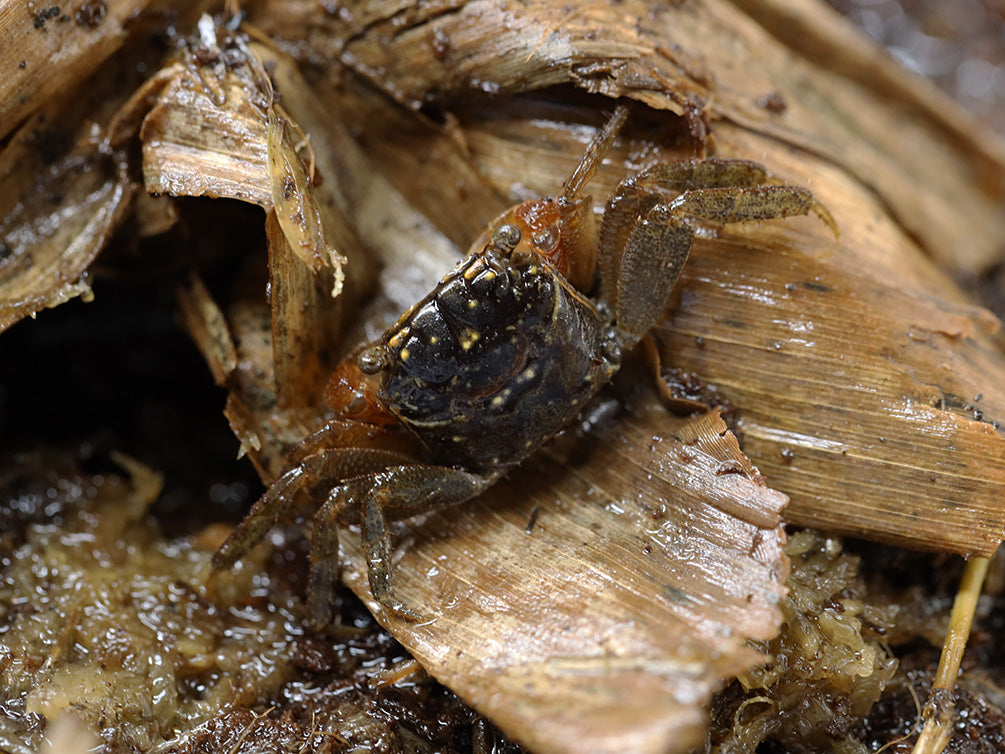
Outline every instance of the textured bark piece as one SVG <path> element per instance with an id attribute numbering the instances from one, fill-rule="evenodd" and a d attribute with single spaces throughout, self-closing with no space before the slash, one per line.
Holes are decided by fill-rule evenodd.
<path id="1" fill-rule="evenodd" d="M 205 16 L 200 22 L 200 46 L 154 78 L 164 80 L 158 86 L 158 95 L 143 118 L 142 132 L 144 184 L 148 192 L 173 196 L 231 197 L 270 209 L 273 205 L 272 187 L 269 179 L 267 110 L 271 105 L 271 91 L 247 55 L 217 37 L 217 27 Z M 226 62 L 221 47 L 228 45 Z"/>
<path id="2" fill-rule="evenodd" d="M 711 242 L 698 247 L 682 282 L 684 303 L 659 331 L 665 358 L 717 384 L 741 410 L 738 428 L 747 451 L 771 481 L 793 497 L 786 518 L 796 523 L 906 546 L 990 555 L 1002 540 L 1004 512 L 1001 503 L 1005 473 L 1005 443 L 997 426 L 1005 414 L 1002 358 L 992 339 L 999 323 L 985 311 L 937 298 L 893 281 L 855 254 L 852 239 L 813 258 L 778 238 L 760 247 Z M 728 264 L 728 279 L 717 271 Z"/>
<path id="3" fill-rule="evenodd" d="M 0 136 L 6 135 L 31 113 L 65 96 L 70 88 L 88 77 L 127 40 L 128 33 L 125 27 L 130 18 L 141 14 L 149 4 L 148 0 L 101 0 L 78 3 L 25 3 L 18 0 L 3 0 L 0 4 L 0 37 L 4 42 L 0 57 Z M 189 4 L 185 3 L 176 8 L 181 12 Z"/>
<path id="4" fill-rule="evenodd" d="M 323 56 L 354 69 L 398 101 L 414 108 L 434 103 L 448 108 L 477 92 L 490 94 L 526 92 L 569 83 L 590 92 L 631 97 L 659 109 L 706 119 L 721 154 L 732 154 L 734 146 L 722 126 L 730 125 L 764 138 L 761 149 L 745 156 L 769 161 L 792 146 L 846 172 L 879 196 L 882 206 L 920 242 L 925 252 L 956 273 L 976 275 L 1001 259 L 1005 219 L 999 208 L 1005 188 L 1005 147 L 988 129 L 958 113 L 958 108 L 900 70 L 894 62 L 820 3 L 804 0 L 751 3 L 708 0 L 698 3 L 652 3 L 633 0 L 617 3 L 554 3 L 544 0 L 516 3 L 479 0 L 407 5 L 387 0 L 366 0 L 342 5 L 336 15 L 302 0 L 271 0 L 261 23 L 281 37 L 307 42 Z"/>

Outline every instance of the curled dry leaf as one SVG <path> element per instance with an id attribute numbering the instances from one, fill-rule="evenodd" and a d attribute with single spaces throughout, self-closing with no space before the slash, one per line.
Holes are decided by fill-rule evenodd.
<path id="1" fill-rule="evenodd" d="M 31 116 L 13 135 L 0 154 L 0 290 L 0 331 L 27 316 L 91 291 L 85 272 L 125 217 L 135 187 L 127 174 L 125 153 L 110 144 L 93 124 L 109 118 L 108 103 L 113 93 L 103 86 L 91 96 L 51 106 Z"/>
<path id="2" fill-rule="evenodd" d="M 115 116 L 147 69 L 159 67 L 163 47 L 158 38 L 166 21 L 143 0 L 89 0 L 73 5 L 44 4 L 36 5 L 0 0 L 0 136 L 0 331 L 23 318 L 90 292 L 85 271 L 127 216 L 135 188 L 128 171 L 127 141 L 135 134 Z M 188 25 L 199 3 L 173 3 L 169 14 L 180 26 Z M 144 24 L 144 12 L 157 20 Z M 87 84 L 68 92 L 86 78 Z"/>
<path id="3" fill-rule="evenodd" d="M 120 107 L 142 80 L 143 71 L 160 66 L 161 45 L 153 39 L 160 33 L 162 22 L 148 27 L 141 21 L 146 2 L 100 0 L 69 6 L 52 5 L 38 6 L 0 1 L 0 72 L 0 331 L 22 318 L 90 292 L 86 271 L 128 214 L 135 187 L 129 174 L 127 145 L 135 130 L 118 115 Z M 195 3 L 173 3 L 172 14 L 177 22 L 184 25 Z M 89 76 L 91 81 L 70 96 L 68 90 Z"/>
<path id="4" fill-rule="evenodd" d="M 313 128 L 317 149 L 300 126 L 279 105 L 266 65 L 294 107 L 303 112 L 309 123 L 322 123 L 322 112 L 294 90 L 304 87 L 292 63 L 276 51 L 235 34 L 205 15 L 180 61 L 157 74 L 157 95 L 142 122 L 144 180 L 148 192 L 236 199 L 260 205 L 267 211 L 266 230 L 269 246 L 273 309 L 272 333 L 277 391 L 281 405 L 293 409 L 304 407 L 304 395 L 319 395 L 331 364 L 322 357 L 338 339 L 345 303 L 354 301 L 373 275 L 351 225 L 346 221 L 336 182 L 330 178 L 335 169 L 324 155 L 331 153 L 322 128 Z M 357 262 L 346 273 L 344 252 L 356 254 Z M 133 99 L 145 102 L 149 97 L 141 95 Z"/>
<path id="5" fill-rule="evenodd" d="M 421 604 L 438 616 L 426 625 L 411 625 L 386 616 L 387 625 L 430 672 L 515 738 L 539 752 L 655 752 L 684 749 L 701 741 L 706 723 L 705 700 L 728 678 L 762 660 L 744 640 L 774 635 L 779 621 L 778 605 L 788 567 L 780 548 L 783 540 L 779 514 L 786 498 L 746 472 L 748 463 L 716 412 L 690 421 L 669 420 L 661 405 L 638 406 L 607 436 L 595 437 L 584 460 L 562 467 L 544 459 L 521 470 L 460 511 L 408 523 L 402 538 L 407 543 L 397 563 L 398 593 L 410 604 Z M 346 580 L 357 593 L 367 594 L 364 558 L 350 536 L 347 549 L 353 565 Z"/>

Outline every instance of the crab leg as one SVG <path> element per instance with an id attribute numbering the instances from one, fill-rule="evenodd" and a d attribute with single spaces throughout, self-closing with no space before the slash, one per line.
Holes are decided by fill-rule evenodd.
<path id="1" fill-rule="evenodd" d="M 391 586 L 389 521 L 408 517 L 465 502 L 478 495 L 494 483 L 499 474 L 484 476 L 453 468 L 419 465 L 401 465 L 379 472 L 351 479 L 335 488 L 315 516 L 313 524 L 311 554 L 312 567 L 309 594 L 309 614 L 314 625 L 325 625 L 329 620 L 334 584 L 337 578 L 339 558 L 338 523 L 351 517 L 357 506 L 361 513 L 362 544 L 367 563 L 370 588 L 374 598 L 386 607 L 405 618 L 415 620 L 421 617 L 395 597 Z"/>
<path id="2" fill-rule="evenodd" d="M 705 188 L 686 191 L 670 203 L 669 208 L 676 215 L 725 224 L 755 220 L 779 219 L 794 215 L 804 215 L 818 210 L 819 204 L 811 192 L 803 187 L 784 185 L 772 185 L 738 188 Z"/>
<path id="3" fill-rule="evenodd" d="M 614 303 L 617 325 L 629 345 L 634 344 L 656 323 L 687 260 L 694 234 L 690 222 L 694 220 L 726 224 L 754 220 L 774 219 L 799 214 L 815 213 L 837 234 L 837 227 L 832 217 L 807 189 L 778 183 L 758 164 L 741 160 L 704 160 L 656 165 L 623 182 L 608 203 L 600 235 L 601 249 L 600 273 L 603 298 Z"/>
<path id="4" fill-rule="evenodd" d="M 401 463 L 407 456 L 401 453 L 388 450 L 362 448 L 337 448 L 307 456 L 277 479 L 254 505 L 240 525 L 231 533 L 212 558 L 213 570 L 225 569 L 238 560 L 263 538 L 293 501 L 297 493 L 323 482 L 330 486 L 342 479 L 368 473 Z"/>
<path id="5" fill-rule="evenodd" d="M 346 419 L 334 418 L 324 424 L 297 444 L 289 453 L 289 462 L 298 463 L 303 459 L 327 449 L 340 448 L 369 448 L 396 451 L 406 454 L 416 450 L 416 442 L 407 435 L 384 426 Z"/>

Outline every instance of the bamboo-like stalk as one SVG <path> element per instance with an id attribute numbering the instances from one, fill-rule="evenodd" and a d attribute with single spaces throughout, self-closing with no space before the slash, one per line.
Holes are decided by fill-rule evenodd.
<path id="1" fill-rule="evenodd" d="M 975 612 L 990 562 L 990 558 L 973 558 L 967 563 L 954 604 L 946 637 L 931 692 L 922 713 L 925 724 L 911 754 L 941 754 L 950 740 L 954 715 L 953 691 Z"/>

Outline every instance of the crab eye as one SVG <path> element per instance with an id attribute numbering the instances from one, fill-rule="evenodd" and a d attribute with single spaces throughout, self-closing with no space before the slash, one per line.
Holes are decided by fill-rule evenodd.
<path id="1" fill-rule="evenodd" d="M 367 408 L 368 404 L 364 396 L 359 393 L 353 393 L 353 395 L 349 402 L 343 406 L 342 411 L 345 416 L 350 416 L 364 412 Z"/>
<path id="2" fill-rule="evenodd" d="M 512 224 L 507 223 L 500 226 L 493 231 L 490 241 L 490 245 L 504 255 L 508 255 L 514 250 L 521 240 L 521 233 L 518 227 Z"/>
<path id="3" fill-rule="evenodd" d="M 535 234 L 532 239 L 533 243 L 539 252 L 546 253 L 553 251 L 558 244 L 560 234 L 557 226 L 553 224 L 547 228 Z"/>
<path id="4" fill-rule="evenodd" d="M 388 367 L 390 363 L 390 358 L 386 346 L 373 346 L 362 351 L 357 358 L 357 363 L 360 369 L 363 373 L 372 375 L 377 373 Z"/>

